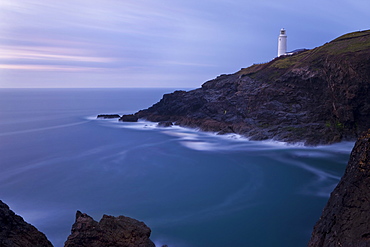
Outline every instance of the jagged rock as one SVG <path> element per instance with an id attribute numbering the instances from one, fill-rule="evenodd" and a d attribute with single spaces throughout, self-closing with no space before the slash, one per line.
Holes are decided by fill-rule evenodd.
<path id="1" fill-rule="evenodd" d="M 162 121 L 158 123 L 158 127 L 169 127 L 173 125 L 174 124 L 170 121 Z"/>
<path id="2" fill-rule="evenodd" d="M 136 122 L 138 121 L 138 117 L 137 116 L 132 114 L 127 114 L 129 115 L 124 115 L 121 117 L 120 117 L 119 121 L 126 122 Z"/>
<path id="3" fill-rule="evenodd" d="M 316 224 L 313 231 L 308 247 L 326 247 L 347 246 L 366 247 L 370 246 L 370 129 L 360 137 L 356 143 L 351 153 L 350 159 L 344 175 L 341 179 L 337 186 L 331 194 L 330 198 L 319 220 Z"/>
<path id="4" fill-rule="evenodd" d="M 320 47 L 310 50 L 301 51 L 291 56 L 282 56 L 264 64 L 257 64 L 230 75 L 222 75 L 203 84 L 202 87 L 188 92 L 182 91 L 176 91 L 170 94 L 165 94 L 161 100 L 149 108 L 135 113 L 136 117 L 155 122 L 168 121 L 173 122 L 178 125 L 199 128 L 206 131 L 225 133 L 237 133 L 247 136 L 253 140 L 273 139 L 290 142 L 304 142 L 308 145 L 328 144 L 345 140 L 355 140 L 361 133 L 370 127 L 370 30 L 344 35 Z"/>
<path id="5" fill-rule="evenodd" d="M 53 246 L 43 233 L 39 231 L 33 226 L 24 221 L 22 217 L 17 215 L 4 203 L 0 199 L 0 246 L 3 247 L 51 247 Z"/>
<path id="6" fill-rule="evenodd" d="M 108 119 L 120 118 L 120 115 L 116 114 L 99 114 L 97 117 L 97 118 Z"/>
<path id="7" fill-rule="evenodd" d="M 128 217 L 122 216 L 115 217 L 104 215 L 100 221 L 98 222 L 86 214 L 77 211 L 75 222 L 72 227 L 71 234 L 65 243 L 64 247 L 132 247 L 155 247 L 154 243 L 149 239 L 151 232 L 150 228 L 145 225 L 144 223 Z"/>

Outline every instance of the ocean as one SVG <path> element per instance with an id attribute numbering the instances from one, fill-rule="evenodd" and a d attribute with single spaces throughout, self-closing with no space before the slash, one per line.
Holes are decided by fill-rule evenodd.
<path id="1" fill-rule="evenodd" d="M 152 230 L 151 239 L 159 246 L 166 244 L 170 247 L 278 246 L 287 247 L 306 246 L 315 223 L 319 218 L 331 192 L 343 174 L 354 142 L 345 142 L 327 146 L 309 147 L 272 141 L 251 141 L 238 135 L 219 135 L 177 126 L 162 128 L 151 122 L 123 123 L 113 120 L 96 119 L 97 114 L 129 114 L 148 107 L 160 100 L 163 94 L 171 92 L 176 89 L 0 89 L 0 198 L 14 211 L 47 235 L 48 239 L 57 247 L 62 246 L 69 235 L 77 209 L 99 220 L 105 214 L 114 216 L 125 215 L 145 222 Z"/>

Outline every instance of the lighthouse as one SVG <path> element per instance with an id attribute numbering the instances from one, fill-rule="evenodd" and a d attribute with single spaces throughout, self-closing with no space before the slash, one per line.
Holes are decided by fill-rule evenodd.
<path id="1" fill-rule="evenodd" d="M 278 38 L 278 57 L 282 55 L 285 55 L 287 51 L 287 38 L 286 31 L 283 27 L 280 31 L 280 34 Z"/>

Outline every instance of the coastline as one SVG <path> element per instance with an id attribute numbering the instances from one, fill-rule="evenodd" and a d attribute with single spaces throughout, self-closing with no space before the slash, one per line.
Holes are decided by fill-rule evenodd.
<path id="1" fill-rule="evenodd" d="M 214 138 L 221 139 L 237 143 L 249 143 L 254 144 L 260 146 L 266 146 L 266 148 L 290 148 L 319 149 L 330 149 L 336 147 L 342 150 L 346 153 L 350 153 L 356 141 L 344 141 L 323 145 L 309 146 L 302 142 L 294 142 L 296 143 L 282 141 L 273 139 L 261 140 L 252 140 L 245 136 L 239 134 L 233 133 L 229 133 L 219 134 L 218 132 L 204 131 L 202 129 L 195 127 L 194 128 L 185 126 L 177 125 L 173 125 L 169 127 L 162 127 L 157 125 L 161 122 L 154 122 L 143 119 L 140 119 L 136 122 L 118 122 L 117 119 L 98 119 L 92 116 L 88 118 L 91 120 L 104 122 L 116 128 L 125 128 L 137 130 L 142 131 L 158 131 L 165 134 L 176 136 L 176 133 L 176 132 L 183 133 L 200 134 L 198 135 L 207 136 Z M 190 137 L 182 137 L 186 140 L 193 139 Z M 181 138 L 181 134 L 177 135 L 177 136 Z M 217 149 L 222 149 L 222 146 Z"/>
<path id="2" fill-rule="evenodd" d="M 247 137 L 251 140 L 265 140 L 272 139 L 285 142 L 296 143 L 304 142 L 308 146 L 330 144 L 342 141 L 354 141 L 365 131 L 370 127 L 370 103 L 368 83 L 370 79 L 368 72 L 370 68 L 369 58 L 370 30 L 344 35 L 312 50 L 306 50 L 287 56 L 278 57 L 264 64 L 253 65 L 231 74 L 224 74 L 206 82 L 199 88 L 189 91 L 178 90 L 163 95 L 162 99 L 150 107 L 129 115 L 121 116 L 120 121 L 134 121 L 138 119 L 144 119 L 155 122 L 171 122 L 176 125 L 185 126 L 222 134 L 229 133 L 239 134 Z M 354 48 L 342 50 L 343 46 Z"/>

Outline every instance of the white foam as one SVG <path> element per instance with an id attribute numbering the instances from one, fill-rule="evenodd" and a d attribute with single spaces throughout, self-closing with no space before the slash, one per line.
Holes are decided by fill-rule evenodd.
<path id="1" fill-rule="evenodd" d="M 180 138 L 182 140 L 197 140 L 199 137 L 200 136 L 194 133 L 181 132 L 167 131 L 163 131 L 162 133 L 172 136 Z"/>
<path id="2" fill-rule="evenodd" d="M 336 152 L 345 153 L 350 153 L 353 148 L 355 144 L 355 142 L 343 141 L 345 142 L 341 142 L 329 145 L 322 145 L 317 147 L 317 148 L 325 150 L 335 150 Z"/>
<path id="3" fill-rule="evenodd" d="M 118 128 L 125 128 L 143 130 L 149 130 L 153 129 L 157 127 L 157 123 L 148 121 L 140 120 L 137 122 L 121 122 L 116 119 L 97 119 L 102 122 L 100 123 L 107 124 L 111 127 Z M 96 119 L 97 118 L 93 119 L 96 120 Z"/>
<path id="4" fill-rule="evenodd" d="M 169 127 L 158 127 L 158 122 L 154 122 L 146 121 L 141 119 L 137 122 L 120 122 L 115 119 L 113 120 L 109 119 L 102 122 L 109 123 L 112 127 L 121 128 L 127 128 L 141 130 L 146 130 L 159 131 L 164 134 L 177 138 L 180 144 L 191 149 L 201 151 L 239 150 L 248 149 L 246 150 L 277 149 L 295 148 L 304 149 L 315 149 L 319 150 L 322 149 L 336 152 L 349 153 L 353 147 L 354 142 L 343 142 L 330 145 L 311 147 L 304 145 L 304 142 L 289 143 L 272 139 L 259 141 L 252 141 L 247 137 L 233 133 L 221 135 L 215 132 L 204 132 L 194 128 L 183 127 L 176 125 Z M 328 155 L 318 152 L 314 153 L 310 153 L 309 155 L 318 157 Z M 297 156 L 307 156 L 308 154 L 304 152 L 300 154 L 298 151 Z"/>
<path id="5" fill-rule="evenodd" d="M 201 141 L 180 141 L 181 144 L 186 147 L 190 149 L 201 151 L 210 151 L 214 150 L 218 148 L 217 145 L 212 144 L 212 143 Z"/>
<path id="6" fill-rule="evenodd" d="M 305 147 L 304 142 L 299 142 L 291 143 L 287 142 L 279 141 L 272 139 L 268 139 L 270 140 L 262 140 L 261 143 L 272 146 L 279 147 L 285 147 L 283 148 L 290 147 Z"/>

